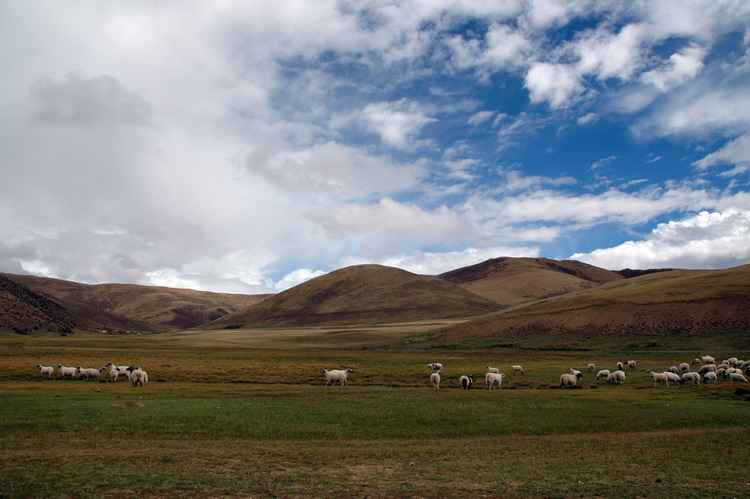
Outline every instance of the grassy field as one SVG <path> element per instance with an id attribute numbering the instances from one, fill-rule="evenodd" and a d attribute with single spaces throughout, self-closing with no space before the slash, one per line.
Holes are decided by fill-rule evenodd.
<path id="1" fill-rule="evenodd" d="M 724 383 L 698 386 L 653 387 L 644 369 L 662 369 L 704 353 L 742 356 L 742 352 L 540 352 L 516 350 L 386 351 L 360 348 L 344 350 L 286 347 L 286 340 L 274 346 L 269 339 L 232 331 L 210 343 L 202 333 L 124 337 L 78 334 L 73 336 L 0 334 L 0 497 L 76 497 L 155 496 L 210 497 L 689 497 L 749 497 L 750 486 L 750 387 Z M 151 379 L 143 390 L 121 383 L 40 379 L 36 364 L 99 367 L 109 362 L 143 365 Z M 581 390 L 556 390 L 560 373 L 594 362 L 603 369 L 632 357 L 639 365 L 622 386 L 605 385 L 585 372 Z M 349 388 L 325 387 L 320 368 L 353 367 Z M 502 391 L 481 388 L 486 364 L 499 367 L 508 374 Z M 426 362 L 445 363 L 443 389 L 429 389 Z M 458 375 L 473 372 L 479 388 L 465 392 L 457 386 Z M 510 364 L 523 363 L 526 375 L 510 375 Z"/>

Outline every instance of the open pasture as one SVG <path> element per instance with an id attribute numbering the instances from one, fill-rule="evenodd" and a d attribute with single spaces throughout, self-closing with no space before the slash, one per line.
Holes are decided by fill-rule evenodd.
<path id="1" fill-rule="evenodd" d="M 16 335 L 0 334 L 3 363 L 0 373 L 0 495 L 6 497 L 224 496 L 379 497 L 533 497 L 592 496 L 619 497 L 743 497 L 750 492 L 750 387 L 730 384 L 653 387 L 644 369 L 664 369 L 701 352 L 617 353 L 492 350 L 462 351 L 411 351 L 258 349 L 249 344 L 215 348 L 171 335 L 129 337 Z M 36 364 L 100 367 L 109 362 L 141 365 L 149 372 L 150 383 L 142 389 L 119 383 L 41 379 Z M 588 361 L 606 369 L 632 357 L 640 364 L 621 387 L 597 382 L 584 371 L 583 389 L 552 389 L 569 366 L 584 370 Z M 319 369 L 353 367 L 348 388 L 326 387 Z M 485 365 L 500 367 L 507 375 L 502 391 L 482 389 Z M 427 361 L 445 364 L 442 389 L 429 389 Z M 458 387 L 457 377 L 466 372 L 476 375 L 476 389 L 465 391 Z M 509 365 L 523 363 L 526 375 L 512 375 Z"/>

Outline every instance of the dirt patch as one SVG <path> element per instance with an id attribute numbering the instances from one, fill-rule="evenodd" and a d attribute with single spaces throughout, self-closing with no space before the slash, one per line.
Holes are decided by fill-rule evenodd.
<path id="1" fill-rule="evenodd" d="M 142 404 L 131 400 L 126 400 L 128 401 L 122 401 L 113 403 L 112 406 L 115 407 L 146 407 Z"/>

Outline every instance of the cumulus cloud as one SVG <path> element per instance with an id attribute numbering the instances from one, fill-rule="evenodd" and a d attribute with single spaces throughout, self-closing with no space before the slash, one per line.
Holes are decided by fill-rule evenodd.
<path id="1" fill-rule="evenodd" d="M 609 269 L 631 268 L 635 269 L 658 268 L 725 268 L 747 263 L 750 258 L 750 211 L 729 210 L 722 212 L 703 212 L 680 221 L 673 221 L 660 224 L 641 241 L 628 241 L 615 247 L 596 250 L 590 253 L 575 253 L 571 258 Z"/>
<path id="2" fill-rule="evenodd" d="M 403 99 L 393 102 L 380 102 L 368 104 L 363 111 L 363 117 L 368 127 L 380 136 L 382 141 L 389 146 L 399 149 L 406 149 L 414 146 L 414 141 L 423 127 L 436 119 L 427 116 L 418 103 L 407 99 Z"/>
<path id="3" fill-rule="evenodd" d="M 533 65 L 526 74 L 525 85 L 529 91 L 531 101 L 535 103 L 542 103 L 547 102 L 551 108 L 556 109 L 570 106 L 581 97 L 585 89 L 578 73 L 570 65 L 554 63 L 540 62 Z"/>

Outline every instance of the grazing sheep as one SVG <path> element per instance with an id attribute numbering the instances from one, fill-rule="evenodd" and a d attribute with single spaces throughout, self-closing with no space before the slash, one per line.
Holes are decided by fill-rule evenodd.
<path id="1" fill-rule="evenodd" d="M 106 364 L 105 364 L 104 368 L 117 369 L 121 372 L 125 373 L 129 373 L 125 375 L 128 375 L 133 370 L 130 368 L 134 366 L 119 366 L 115 365 L 111 362 L 110 362 Z"/>
<path id="2" fill-rule="evenodd" d="M 616 366 L 616 370 L 624 370 L 624 364 L 621 362 L 617 362 Z"/>
<path id="3" fill-rule="evenodd" d="M 486 368 L 488 373 L 500 373 L 499 368 L 490 367 L 489 364 Z"/>
<path id="4" fill-rule="evenodd" d="M 717 368 L 715 364 L 706 364 L 700 368 L 698 372 L 702 375 L 709 371 L 716 372 Z"/>
<path id="5" fill-rule="evenodd" d="M 684 382 L 682 378 L 677 374 L 669 371 L 665 371 L 663 374 L 667 375 L 668 380 L 676 384 L 677 383 L 681 384 Z"/>
<path id="6" fill-rule="evenodd" d="M 601 370 L 597 373 L 596 378 L 598 380 L 603 378 L 608 379 L 608 377 L 611 373 L 610 370 L 608 370 L 604 369 L 606 370 Z"/>
<path id="7" fill-rule="evenodd" d="M 587 366 L 587 372 L 594 372 L 596 368 L 595 364 L 593 363 L 589 363 Z"/>
<path id="8" fill-rule="evenodd" d="M 573 375 L 581 374 L 581 372 L 580 371 L 573 368 L 569 368 L 569 373 Z"/>
<path id="9" fill-rule="evenodd" d="M 623 384 L 626 378 L 626 371 L 618 370 L 611 373 L 607 376 L 607 383 L 611 383 L 619 385 L 619 384 Z"/>
<path id="10" fill-rule="evenodd" d="M 737 357 L 732 357 L 726 360 L 730 364 L 734 367 L 738 364 L 740 363 L 740 362 Z"/>
<path id="11" fill-rule="evenodd" d="M 430 382 L 432 387 L 436 389 L 439 389 L 439 387 L 441 379 L 442 371 L 437 371 L 439 372 L 433 373 L 430 376 Z"/>
<path id="12" fill-rule="evenodd" d="M 440 363 L 428 363 L 426 367 L 433 370 L 438 370 L 442 371 L 443 367 L 444 366 Z"/>
<path id="13" fill-rule="evenodd" d="M 667 371 L 671 373 L 678 374 L 679 374 L 679 371 L 677 366 L 670 366 Z"/>
<path id="14" fill-rule="evenodd" d="M 501 373 L 487 373 L 485 380 L 486 384 L 486 388 L 492 390 L 496 383 L 498 389 L 501 389 L 502 381 L 505 375 Z"/>
<path id="15" fill-rule="evenodd" d="M 49 378 L 51 378 L 54 372 L 54 368 L 51 366 L 47 366 L 37 365 L 37 367 L 40 371 L 40 375 L 42 376 L 46 375 Z"/>
<path id="16" fill-rule="evenodd" d="M 84 379 L 88 380 L 93 378 L 98 381 L 102 372 L 98 369 L 94 368 L 84 368 L 80 366 L 77 369 L 77 374 L 80 379 Z"/>
<path id="17" fill-rule="evenodd" d="M 700 359 L 696 358 L 692 360 L 690 364 L 693 365 L 699 365 L 701 363 Z"/>
<path id="18" fill-rule="evenodd" d="M 466 390 L 470 389 L 474 381 L 474 379 L 472 375 L 462 375 L 459 379 L 460 385 Z"/>
<path id="19" fill-rule="evenodd" d="M 681 372 L 689 372 L 690 370 L 690 365 L 686 363 L 680 363 L 678 367 Z"/>
<path id="20" fill-rule="evenodd" d="M 321 370 L 321 374 L 324 374 L 326 377 L 326 386 L 338 382 L 342 387 L 347 385 L 347 379 L 348 373 L 354 372 L 352 368 L 349 368 L 345 370 L 329 370 L 325 369 Z"/>
<path id="21" fill-rule="evenodd" d="M 129 377 L 133 387 L 142 387 L 148 383 L 148 374 L 139 367 L 134 367 L 136 368 L 131 367 L 131 369 Z"/>
<path id="22" fill-rule="evenodd" d="M 654 387 L 658 383 L 664 384 L 666 386 L 670 385 L 669 384 L 667 375 L 663 373 L 657 373 L 650 370 L 645 371 L 648 373 L 652 380 Z"/>
<path id="23" fill-rule="evenodd" d="M 729 372 L 725 369 L 716 369 L 715 373 L 718 377 L 725 378 L 725 379 L 729 377 Z M 704 376 L 710 372 L 714 372 L 715 371 L 709 371 L 704 373 L 703 372 Z"/>
<path id="24" fill-rule="evenodd" d="M 627 363 L 628 368 L 631 370 L 635 370 L 636 368 L 636 361 L 632 360 L 629 360 Z"/>
<path id="25" fill-rule="evenodd" d="M 74 367 L 68 367 L 61 365 L 63 364 L 58 364 L 58 368 L 62 379 L 69 377 L 72 379 L 74 379 L 76 375 L 77 371 L 78 370 Z"/>
<path id="26" fill-rule="evenodd" d="M 700 359 L 703 364 L 715 364 L 715 358 L 709 355 L 703 355 L 705 356 L 701 356 Z"/>
<path id="27" fill-rule="evenodd" d="M 748 383 L 748 380 L 744 377 L 742 373 L 734 372 L 736 373 L 730 373 L 729 378 L 732 383 L 737 382 L 741 382 Z"/>
<path id="28" fill-rule="evenodd" d="M 511 368 L 513 372 L 514 376 L 517 372 L 520 372 L 523 376 L 524 374 L 524 373 L 522 365 L 512 365 Z"/>
<path id="29" fill-rule="evenodd" d="M 579 381 L 583 376 L 579 370 L 574 374 L 562 374 L 560 377 L 560 388 L 569 387 L 573 387 L 577 385 Z"/>
<path id="30" fill-rule="evenodd" d="M 699 373 L 695 372 L 687 372 L 682 374 L 682 378 L 684 382 L 691 382 L 694 384 L 700 384 L 700 381 L 701 377 Z"/>
<path id="31" fill-rule="evenodd" d="M 713 382 L 717 381 L 717 374 L 713 372 L 708 372 L 703 375 L 704 382 L 707 383 Z"/>

